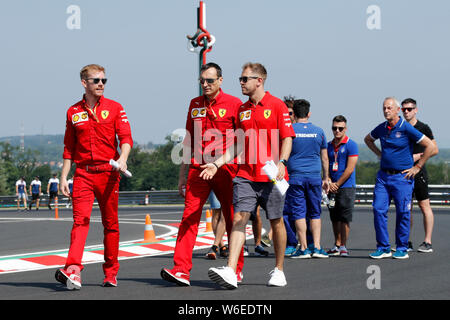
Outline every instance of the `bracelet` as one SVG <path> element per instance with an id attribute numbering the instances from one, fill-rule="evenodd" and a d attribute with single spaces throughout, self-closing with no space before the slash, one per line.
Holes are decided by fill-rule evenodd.
<path id="1" fill-rule="evenodd" d="M 415 165 L 420 169 L 424 168 L 418 163 Z"/>
<path id="2" fill-rule="evenodd" d="M 217 170 L 219 170 L 219 168 L 217 164 L 213 162 L 212 164 L 216 166 Z"/>

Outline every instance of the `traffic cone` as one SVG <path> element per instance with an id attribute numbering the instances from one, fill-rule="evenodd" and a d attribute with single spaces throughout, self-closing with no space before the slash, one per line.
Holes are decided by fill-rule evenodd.
<path id="1" fill-rule="evenodd" d="M 145 227 L 144 236 L 144 240 L 141 242 L 155 242 L 156 240 L 155 232 L 154 232 L 150 216 L 148 213 L 146 216 Z"/>
<path id="2" fill-rule="evenodd" d="M 58 208 L 58 199 L 59 198 L 55 197 L 55 205 L 54 203 L 55 207 L 55 219 L 59 219 Z"/>
<path id="3" fill-rule="evenodd" d="M 206 211 L 206 232 L 211 232 L 213 231 L 212 226 L 212 214 L 210 210 L 208 208 Z"/>

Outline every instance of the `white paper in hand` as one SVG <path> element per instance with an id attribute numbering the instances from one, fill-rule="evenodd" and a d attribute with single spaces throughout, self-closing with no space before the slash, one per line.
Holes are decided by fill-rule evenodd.
<path id="1" fill-rule="evenodd" d="M 119 164 L 115 161 L 112 158 L 109 163 L 111 163 L 109 164 L 115 168 L 119 168 Z M 120 171 L 127 177 L 132 177 L 131 171 L 130 173 L 127 169 L 125 172 Z"/>
<path id="2" fill-rule="evenodd" d="M 271 181 L 279 191 L 282 195 L 284 195 L 289 187 L 288 183 L 285 179 L 281 180 L 277 180 L 276 178 L 278 173 L 278 169 L 273 160 L 269 161 L 267 161 L 265 166 L 263 168 L 264 171 Z"/>

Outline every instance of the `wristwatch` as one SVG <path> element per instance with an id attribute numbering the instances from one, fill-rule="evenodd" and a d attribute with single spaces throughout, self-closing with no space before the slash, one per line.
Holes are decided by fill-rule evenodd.
<path id="1" fill-rule="evenodd" d="M 282 163 L 286 168 L 287 166 L 287 160 L 283 159 L 282 159 L 278 162 Z"/>

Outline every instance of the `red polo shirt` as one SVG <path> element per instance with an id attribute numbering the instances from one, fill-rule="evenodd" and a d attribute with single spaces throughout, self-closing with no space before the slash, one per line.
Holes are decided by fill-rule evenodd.
<path id="1" fill-rule="evenodd" d="M 291 137 L 295 137 L 295 133 L 292 127 L 288 109 L 283 101 L 273 96 L 267 91 L 261 101 L 256 106 L 249 100 L 239 108 L 238 113 L 239 123 L 238 128 L 242 129 L 245 134 L 245 146 L 237 176 L 239 176 L 255 182 L 265 182 L 270 181 L 262 168 L 266 162 L 272 160 L 277 164 L 281 150 L 281 143 L 284 138 Z M 288 178 L 287 167 L 285 175 L 287 181 Z M 245 163 L 242 162 L 245 156 Z M 236 138 L 239 139 L 239 133 Z"/>
<path id="2" fill-rule="evenodd" d="M 84 98 L 68 109 L 66 121 L 66 128 L 64 140 L 65 148 L 64 146 L 63 158 L 73 160 L 76 164 L 89 165 L 94 165 L 109 162 L 110 159 L 118 160 L 119 156 L 117 149 L 118 145 L 117 137 L 120 142 L 120 146 L 125 143 L 133 145 L 130 125 L 123 107 L 118 103 L 102 96 L 92 110 L 87 106 Z"/>
<path id="3" fill-rule="evenodd" d="M 186 125 L 186 129 L 188 133 L 184 142 L 190 149 L 192 153 L 191 162 L 192 165 L 199 165 L 212 162 L 223 154 L 229 146 L 232 146 L 234 142 L 234 134 L 237 124 L 237 111 L 242 103 L 240 99 L 231 95 L 224 93 L 221 88 L 218 94 L 211 102 L 204 96 L 197 97 L 191 100 L 187 117 Z"/>

